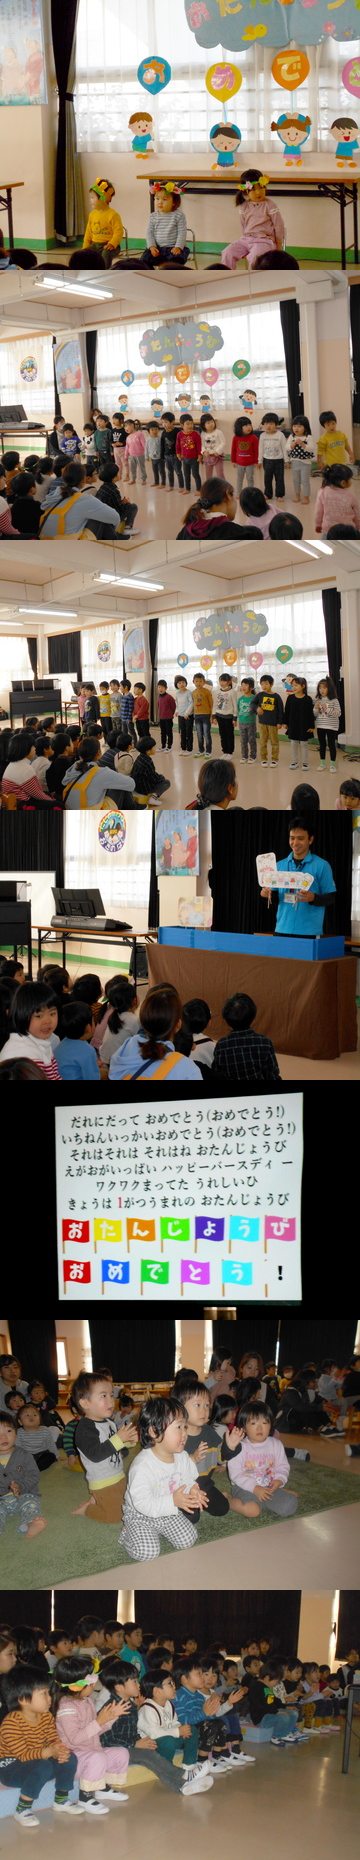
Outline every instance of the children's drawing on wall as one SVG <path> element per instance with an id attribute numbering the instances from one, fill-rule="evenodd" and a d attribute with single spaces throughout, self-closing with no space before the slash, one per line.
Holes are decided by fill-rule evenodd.
<path id="1" fill-rule="evenodd" d="M 0 105 L 44 104 L 47 100 L 46 77 L 43 36 L 41 0 L 1 0 L 0 13 Z"/>
<path id="2" fill-rule="evenodd" d="M 145 664 L 145 655 L 143 629 L 142 625 L 132 628 L 125 637 L 124 652 L 126 677 L 131 678 L 135 673 L 144 672 Z"/>
<path id="3" fill-rule="evenodd" d="M 188 813 L 184 810 L 170 810 L 164 809 L 156 813 L 156 868 L 157 876 L 175 876 L 198 875 L 200 870 L 199 857 L 199 839 L 198 816 L 194 813 L 190 822 Z"/>

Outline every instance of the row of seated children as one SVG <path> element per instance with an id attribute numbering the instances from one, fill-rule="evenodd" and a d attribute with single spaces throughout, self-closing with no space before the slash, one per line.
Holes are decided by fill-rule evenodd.
<path id="1" fill-rule="evenodd" d="M 131 533 L 138 508 L 119 488 L 120 475 L 114 458 L 103 463 L 99 457 L 98 472 L 92 460 L 88 465 L 76 456 L 76 436 L 72 427 L 69 434 L 69 444 L 74 440 L 74 454 L 72 458 L 60 451 L 57 456 L 28 455 L 21 467 L 20 454 L 14 450 L 5 453 L 0 472 L 0 538 L 8 540 L 17 536 L 29 536 L 35 539 L 45 536 L 86 535 L 101 541 Z"/>
<path id="2" fill-rule="evenodd" d="M 135 745 L 128 730 L 118 725 L 104 737 L 103 723 L 81 728 L 75 725 L 65 728 L 50 718 L 43 723 L 30 718 L 21 731 L 4 730 L 0 736 L 0 794 L 6 801 L 10 796 L 18 807 L 29 806 L 43 809 L 50 805 L 71 810 L 98 808 L 108 801 L 131 808 L 140 807 L 159 799 L 171 785 L 157 769 L 153 760 L 156 741 L 149 731 L 141 736 Z"/>

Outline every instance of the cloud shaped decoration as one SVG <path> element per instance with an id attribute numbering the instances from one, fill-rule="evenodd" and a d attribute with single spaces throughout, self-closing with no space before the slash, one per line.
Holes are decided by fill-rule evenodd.
<path id="1" fill-rule="evenodd" d="M 278 0 L 246 0 L 238 1 L 237 10 L 227 9 L 226 0 L 184 0 L 187 22 L 199 45 L 208 48 L 222 47 L 232 51 L 244 53 L 248 45 L 256 41 L 267 43 L 268 47 L 283 48 L 288 44 L 312 46 L 330 37 L 341 42 L 357 40 L 360 35 L 360 0 L 289 0 L 285 6 Z"/>
<path id="2" fill-rule="evenodd" d="M 264 613 L 255 613 L 251 607 L 225 608 L 201 617 L 196 624 L 193 632 L 194 642 L 199 649 L 212 651 L 234 649 L 238 652 L 268 634 L 268 624 Z"/>
<path id="3" fill-rule="evenodd" d="M 203 319 L 196 321 L 192 318 L 184 319 L 178 318 L 167 325 L 162 324 L 146 331 L 139 345 L 140 354 L 146 366 L 150 366 L 155 362 L 161 364 L 192 364 L 199 359 L 210 358 L 223 346 L 223 337 L 219 326 L 209 324 Z"/>

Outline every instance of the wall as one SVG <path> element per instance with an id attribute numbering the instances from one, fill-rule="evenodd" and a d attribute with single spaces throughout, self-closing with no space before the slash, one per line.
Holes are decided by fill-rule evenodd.
<path id="1" fill-rule="evenodd" d="M 302 1592 L 298 1646 L 298 1654 L 301 1661 L 316 1660 L 320 1663 L 336 1664 L 333 1660 L 333 1650 L 335 1642 L 330 1639 L 333 1624 L 336 1618 L 337 1603 L 333 1593 L 323 1591 L 319 1593 Z"/>
<path id="2" fill-rule="evenodd" d="M 85 1320 L 77 1319 L 70 1320 L 61 1318 L 55 1320 L 56 1336 L 66 1341 L 69 1371 L 73 1379 L 88 1365 L 87 1360 L 88 1338 L 88 1326 Z"/>
<path id="3" fill-rule="evenodd" d="M 197 1372 L 200 1381 L 204 1377 L 204 1320 L 189 1320 L 181 1319 L 181 1349 L 182 1367 L 191 1368 Z"/>

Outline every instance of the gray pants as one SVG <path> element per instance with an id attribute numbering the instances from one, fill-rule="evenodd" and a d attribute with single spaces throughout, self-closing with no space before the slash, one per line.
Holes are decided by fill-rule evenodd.
<path id="1" fill-rule="evenodd" d="M 183 1768 L 177 1767 L 170 1761 L 163 1757 L 156 1751 L 143 1750 L 132 1746 L 130 1750 L 130 1770 L 134 1764 L 139 1765 L 155 1773 L 159 1780 L 171 1791 L 179 1793 L 183 1787 L 186 1777 Z"/>
<path id="2" fill-rule="evenodd" d="M 136 482 L 137 472 L 137 468 L 139 465 L 139 473 L 141 482 L 145 484 L 147 480 L 145 462 L 144 456 L 130 456 L 129 465 L 130 463 L 130 478 L 132 483 Z"/>
<path id="3" fill-rule="evenodd" d="M 138 1512 L 133 1504 L 127 1487 L 123 1511 L 123 1526 L 118 1542 L 123 1545 L 129 1556 L 136 1560 L 143 1561 L 154 1560 L 160 1553 L 162 1537 L 174 1547 L 179 1549 L 190 1547 L 197 1541 L 197 1530 L 189 1518 L 179 1511 L 172 1517 L 150 1518 Z"/>
<path id="4" fill-rule="evenodd" d="M 291 755 L 291 763 L 297 766 L 301 766 L 305 769 L 307 769 L 309 765 L 308 756 L 308 745 L 307 741 L 299 742 L 296 740 L 291 739 L 290 743 Z"/>
<path id="5" fill-rule="evenodd" d="M 257 750 L 256 737 L 256 722 L 255 717 L 248 724 L 239 724 L 240 741 L 241 757 L 246 760 L 251 759 L 256 759 Z"/>
<path id="6" fill-rule="evenodd" d="M 292 478 L 294 494 L 295 498 L 309 498 L 310 494 L 310 483 L 311 469 L 310 462 L 297 459 L 292 462 Z"/>
<path id="7" fill-rule="evenodd" d="M 236 468 L 236 484 L 237 496 L 240 497 L 240 492 L 241 492 L 244 480 L 246 477 L 249 488 L 254 486 L 254 466 L 242 466 L 238 465 Z"/>
<path id="8" fill-rule="evenodd" d="M 298 1505 L 298 1496 L 288 1491 L 286 1487 L 280 1488 L 268 1498 L 263 1500 L 257 1499 L 255 1495 L 243 1489 L 237 1485 L 232 1485 L 232 1492 L 233 1496 L 239 1497 L 242 1501 L 247 1502 L 253 1497 L 259 1505 L 261 1512 L 268 1510 L 273 1512 L 280 1517 L 287 1517 L 292 1515 L 296 1512 Z"/>

